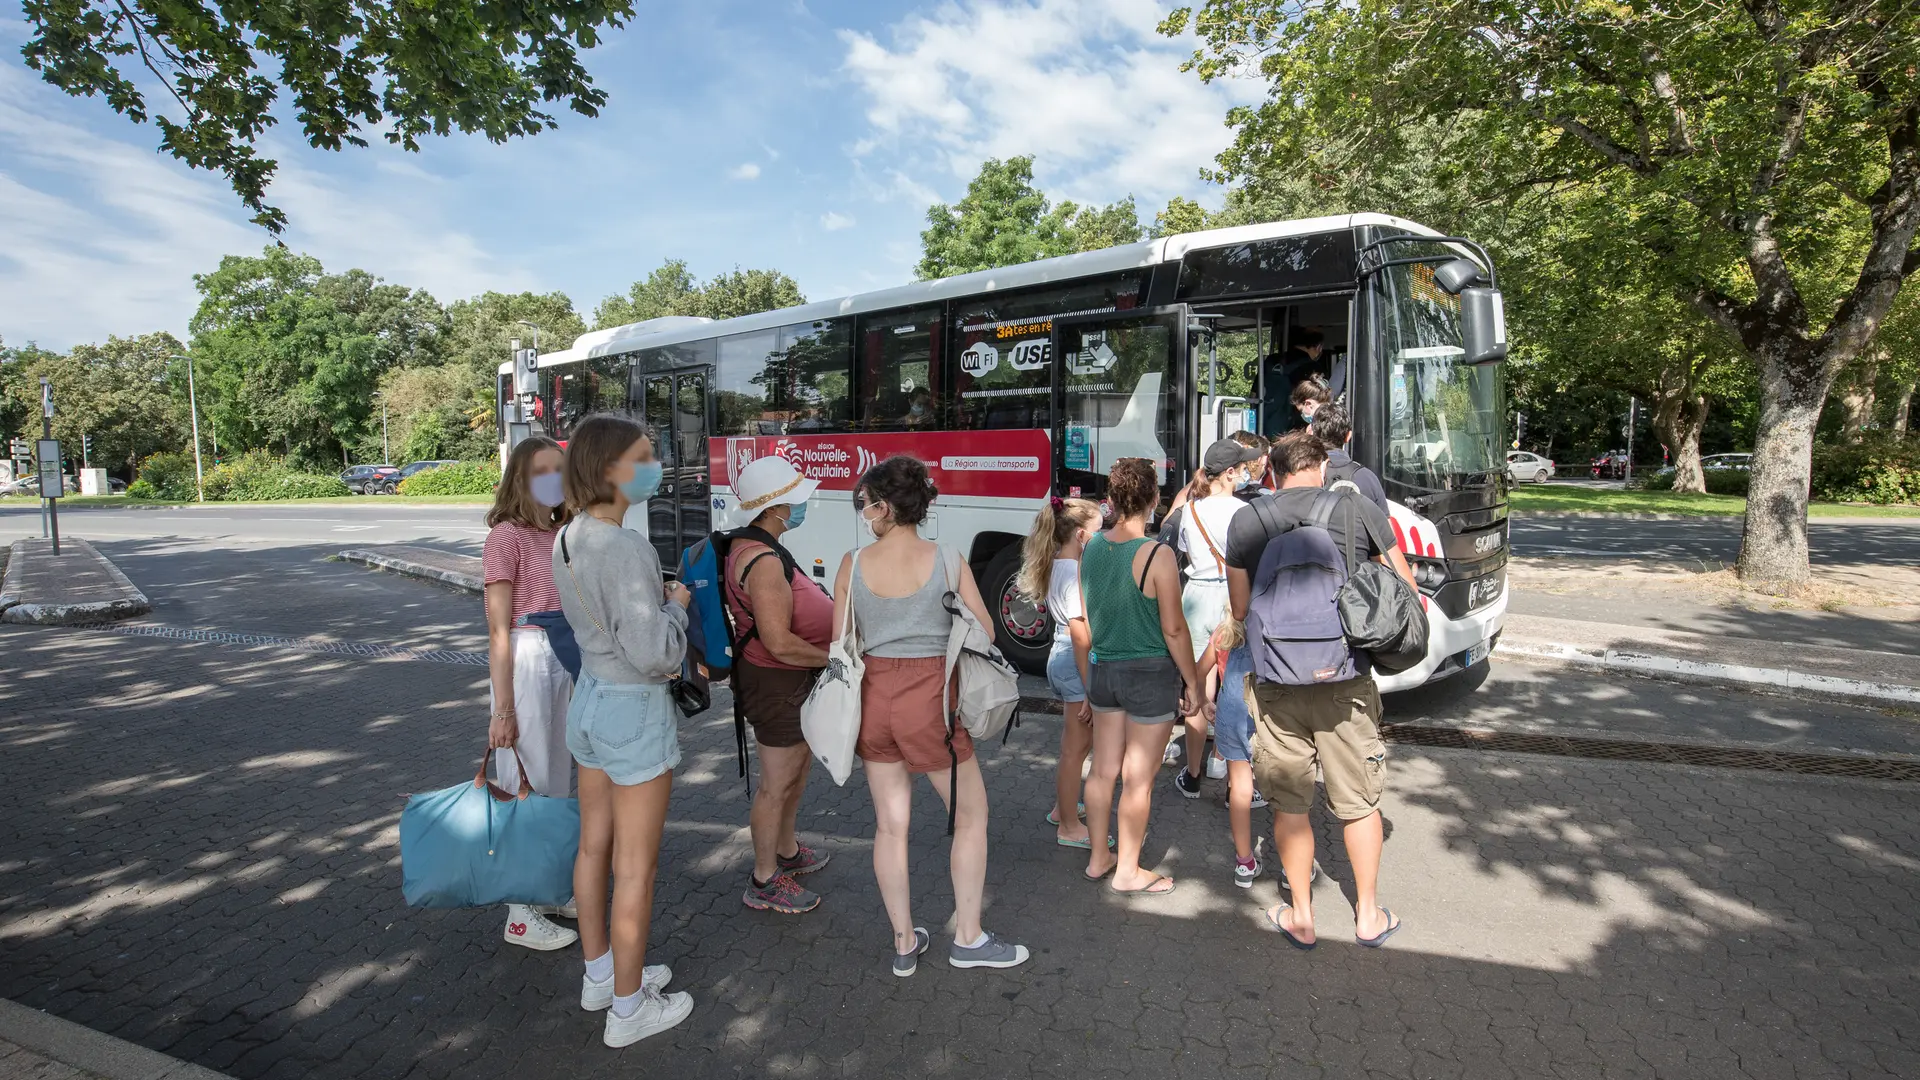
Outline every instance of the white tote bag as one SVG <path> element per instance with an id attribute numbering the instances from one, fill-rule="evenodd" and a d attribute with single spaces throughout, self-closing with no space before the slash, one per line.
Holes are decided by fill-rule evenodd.
<path id="1" fill-rule="evenodd" d="M 801 724 L 803 735 L 815 757 L 838 785 L 845 786 L 857 759 L 855 748 L 861 725 L 861 694 L 864 666 L 859 649 L 850 577 L 845 620 L 838 636 L 828 645 L 828 662 L 801 709 Z M 855 550 L 851 574 L 858 575 L 858 554 Z"/>

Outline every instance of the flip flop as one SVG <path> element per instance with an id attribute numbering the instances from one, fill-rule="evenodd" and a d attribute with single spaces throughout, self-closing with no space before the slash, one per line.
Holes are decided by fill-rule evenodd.
<path id="1" fill-rule="evenodd" d="M 1047 823 L 1057 828 L 1060 824 L 1057 813 L 1057 806 L 1048 810 L 1046 817 Z M 1080 817 L 1084 817 L 1085 811 L 1085 806 L 1084 802 L 1077 803 L 1077 811 Z"/>
<path id="2" fill-rule="evenodd" d="M 1301 942 L 1280 920 L 1291 906 L 1285 903 L 1280 903 L 1277 914 L 1272 910 L 1263 910 L 1267 923 L 1267 928 L 1283 935 L 1293 947 L 1302 951 L 1311 951 L 1316 947 L 1317 942 Z"/>
<path id="3" fill-rule="evenodd" d="M 1383 906 L 1379 909 L 1387 917 L 1389 924 L 1388 928 L 1373 938 L 1363 938 L 1356 935 L 1356 942 L 1363 947 L 1376 948 L 1382 946 L 1400 928 L 1401 924 L 1393 915 L 1390 909 Z"/>
<path id="4" fill-rule="evenodd" d="M 1129 896 L 1142 895 L 1156 897 L 1171 895 L 1177 887 L 1177 882 L 1169 876 L 1155 874 L 1155 880 L 1145 887 L 1132 890 L 1121 890 L 1109 884 L 1109 890 L 1118 895 Z M 1163 881 L 1167 883 L 1167 888 L 1163 889 L 1153 888 Z"/>
<path id="5" fill-rule="evenodd" d="M 1074 840 L 1061 838 L 1056 835 L 1056 842 L 1059 846 L 1084 850 L 1091 850 L 1091 837 L 1081 840 Z M 1118 845 L 1114 837 L 1109 836 L 1108 849 L 1112 850 Z"/>
<path id="6" fill-rule="evenodd" d="M 1090 875 L 1082 871 L 1082 876 L 1086 881 L 1096 883 L 1114 873 L 1117 868 L 1117 859 L 1116 863 L 1098 875 Z"/>

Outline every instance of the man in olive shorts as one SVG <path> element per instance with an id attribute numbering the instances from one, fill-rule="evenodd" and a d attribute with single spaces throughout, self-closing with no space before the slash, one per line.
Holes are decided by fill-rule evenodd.
<path id="1" fill-rule="evenodd" d="M 1379 807 L 1385 784 L 1385 747 L 1379 735 L 1380 698 L 1364 654 L 1347 651 L 1355 677 L 1296 685 L 1255 679 L 1255 728 L 1252 753 L 1255 782 L 1275 811 L 1275 839 L 1291 898 L 1268 912 L 1269 925 L 1302 949 L 1315 944 L 1311 899 L 1314 838 L 1307 814 L 1315 798 L 1315 764 L 1323 775 L 1328 807 L 1344 824 L 1343 839 L 1354 871 L 1356 938 L 1362 946 L 1379 946 L 1398 929 L 1399 920 L 1376 903 L 1376 884 L 1384 837 Z M 1307 430 L 1285 435 L 1274 444 L 1271 463 L 1282 484 L 1270 498 L 1258 500 L 1232 519 L 1225 550 L 1231 613 L 1238 619 L 1247 619 L 1253 590 L 1253 574 L 1272 540 L 1308 522 L 1321 491 L 1327 462 L 1326 447 Z M 1393 536 L 1389 517 L 1366 498 L 1349 492 L 1326 525 L 1335 547 L 1345 552 L 1350 521 L 1356 558 L 1372 558 L 1390 566 L 1412 584 L 1412 574 Z M 1249 648 L 1260 649 L 1263 642 L 1249 640 Z"/>

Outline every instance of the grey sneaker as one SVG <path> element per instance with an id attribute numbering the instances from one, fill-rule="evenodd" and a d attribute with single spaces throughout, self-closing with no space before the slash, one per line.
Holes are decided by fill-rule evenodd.
<path id="1" fill-rule="evenodd" d="M 917 958 L 929 949 L 931 942 L 930 933 L 924 927 L 914 927 L 916 946 L 913 952 L 906 954 L 895 954 L 892 963 L 892 973 L 898 977 L 909 977 L 917 971 Z"/>
<path id="2" fill-rule="evenodd" d="M 777 875 L 763 886 L 753 883 L 750 874 L 748 887 L 743 894 L 743 903 L 750 909 L 775 912 L 783 914 L 797 914 L 807 912 L 818 906 L 820 902 L 819 896 L 799 885 L 792 876 L 784 872 Z"/>
<path id="3" fill-rule="evenodd" d="M 1283 864 L 1279 868 L 1280 888 L 1289 892 L 1291 888 L 1289 878 Z M 1321 868 L 1316 859 L 1313 864 L 1310 874 L 1310 884 L 1317 880 L 1321 873 Z"/>
<path id="4" fill-rule="evenodd" d="M 1242 865 L 1236 860 L 1234 871 L 1234 885 L 1248 890 L 1259 877 L 1262 871 L 1262 865 L 1256 852 L 1251 866 Z"/>
<path id="5" fill-rule="evenodd" d="M 956 968 L 1012 968 L 1029 960 L 1029 951 L 1025 946 L 1009 943 L 989 932 L 986 942 L 976 947 L 962 947 L 956 940 L 950 949 L 949 965 Z"/>

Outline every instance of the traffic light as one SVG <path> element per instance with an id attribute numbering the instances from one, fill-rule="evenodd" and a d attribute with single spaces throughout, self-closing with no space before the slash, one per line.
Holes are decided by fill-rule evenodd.
<path id="1" fill-rule="evenodd" d="M 83 466 L 90 466 L 90 434 L 83 434 Z"/>

